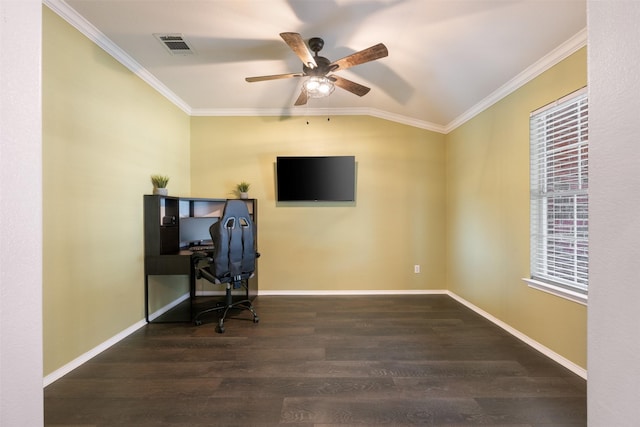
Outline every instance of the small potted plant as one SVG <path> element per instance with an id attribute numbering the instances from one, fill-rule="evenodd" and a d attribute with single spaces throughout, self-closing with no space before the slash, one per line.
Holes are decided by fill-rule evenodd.
<path id="1" fill-rule="evenodd" d="M 244 181 L 243 181 L 238 184 L 237 183 L 236 189 L 239 195 L 240 199 L 248 199 L 248 191 L 250 187 L 250 183 L 248 183 Z"/>
<path id="2" fill-rule="evenodd" d="M 151 181 L 153 185 L 153 194 L 160 195 L 164 195 L 164 196 L 168 195 L 167 185 L 169 181 L 169 177 L 167 176 L 155 174 L 156 175 L 151 175 Z"/>

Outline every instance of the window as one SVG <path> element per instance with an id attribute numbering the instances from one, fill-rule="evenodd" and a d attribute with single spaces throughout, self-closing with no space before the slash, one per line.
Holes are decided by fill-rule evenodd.
<path id="1" fill-rule="evenodd" d="M 531 113 L 530 120 L 530 144 L 531 260 L 531 279 L 526 281 L 533 287 L 583 303 L 587 301 L 588 281 L 588 110 L 587 90 L 583 89 Z"/>

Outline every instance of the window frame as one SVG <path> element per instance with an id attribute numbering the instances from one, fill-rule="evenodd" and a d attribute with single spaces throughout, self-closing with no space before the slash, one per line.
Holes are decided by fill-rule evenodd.
<path id="1" fill-rule="evenodd" d="M 585 305 L 588 299 L 588 155 L 589 148 L 588 125 L 588 92 L 584 87 L 530 113 L 530 277 L 522 279 L 531 287 Z"/>

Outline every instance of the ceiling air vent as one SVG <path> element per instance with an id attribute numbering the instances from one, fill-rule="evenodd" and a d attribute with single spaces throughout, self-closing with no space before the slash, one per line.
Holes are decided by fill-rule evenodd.
<path id="1" fill-rule="evenodd" d="M 153 34 L 165 47 L 172 55 L 186 55 L 195 54 L 189 43 L 182 34 Z"/>

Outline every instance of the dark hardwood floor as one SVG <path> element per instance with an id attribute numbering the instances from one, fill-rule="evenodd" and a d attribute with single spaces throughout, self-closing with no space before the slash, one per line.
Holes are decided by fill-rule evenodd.
<path id="1" fill-rule="evenodd" d="M 226 333 L 216 334 L 214 317 L 199 327 L 192 324 L 149 324 L 45 389 L 45 425 L 50 426 L 188 426 L 261 427 L 286 425 L 290 427 L 403 426 L 426 425 L 449 426 L 586 426 L 586 382 L 444 294 L 417 296 L 259 296 L 254 303 L 261 321 L 255 325 L 247 312 L 226 322 Z"/>

